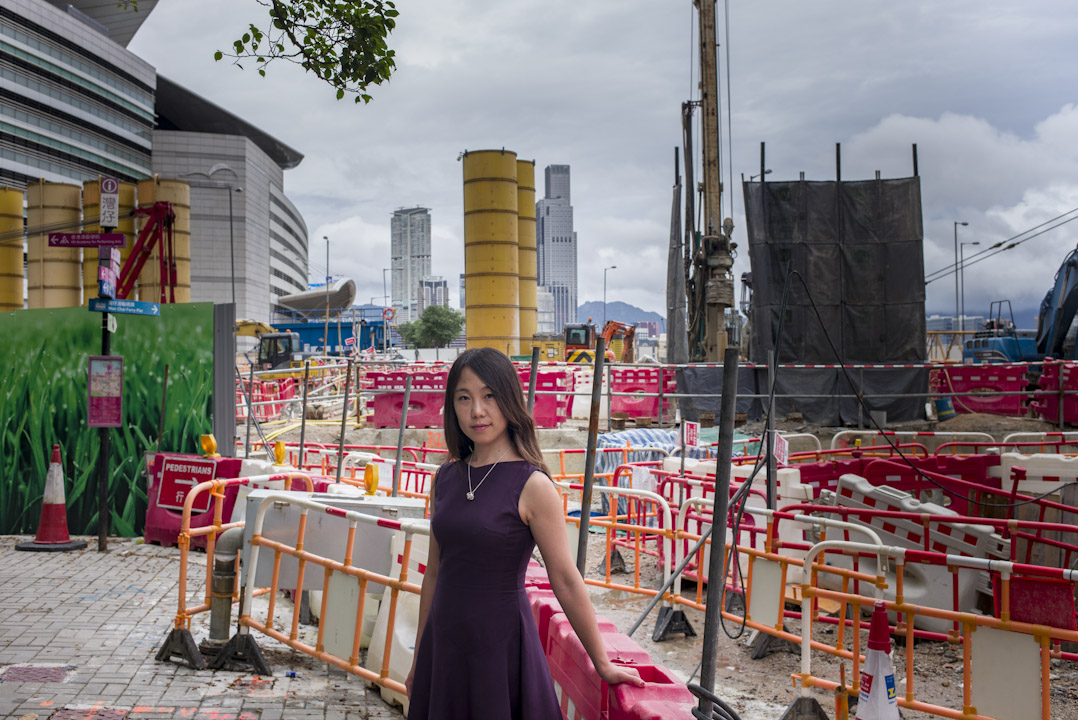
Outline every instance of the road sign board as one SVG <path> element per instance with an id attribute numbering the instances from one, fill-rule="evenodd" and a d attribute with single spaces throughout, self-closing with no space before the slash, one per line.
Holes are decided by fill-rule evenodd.
<path id="1" fill-rule="evenodd" d="M 773 449 L 775 458 L 778 464 L 787 465 L 789 460 L 789 446 L 788 441 L 784 436 L 775 433 Z"/>
<path id="2" fill-rule="evenodd" d="M 187 495 L 195 485 L 214 479 L 217 463 L 211 459 L 176 457 L 170 457 L 163 460 L 157 499 L 157 507 L 182 511 Z M 206 512 L 209 508 L 212 493 L 205 492 L 196 497 L 192 510 L 194 514 Z"/>
<path id="3" fill-rule="evenodd" d="M 683 423 L 684 441 L 685 445 L 689 447 L 696 447 L 699 443 L 699 436 L 700 424 L 696 422 L 687 421 Z"/>
<path id="4" fill-rule="evenodd" d="M 50 233 L 48 243 L 49 247 L 123 247 L 126 239 L 124 233 Z"/>
<path id="5" fill-rule="evenodd" d="M 118 226 L 119 212 L 119 179 L 110 177 L 101 178 L 100 185 L 99 214 L 99 225 L 104 228 L 114 228 Z"/>
<path id="6" fill-rule="evenodd" d="M 158 303 L 143 302 L 127 300 L 95 298 L 89 301 L 89 311 L 94 312 L 104 312 L 122 314 L 130 314 L 156 316 L 160 316 L 160 308 Z"/>
<path id="7" fill-rule="evenodd" d="M 98 296 L 101 298 L 111 299 L 115 297 L 116 291 L 115 282 L 99 278 L 98 285 Z"/>
<path id="8" fill-rule="evenodd" d="M 116 316 L 110 313 L 106 314 L 107 322 L 107 331 L 110 333 L 115 334 L 117 327 L 117 321 Z"/>

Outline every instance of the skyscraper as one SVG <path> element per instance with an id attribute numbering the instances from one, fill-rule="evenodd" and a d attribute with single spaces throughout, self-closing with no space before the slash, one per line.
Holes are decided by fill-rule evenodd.
<path id="1" fill-rule="evenodd" d="M 448 289 L 448 283 L 440 276 L 423 277 L 419 282 L 417 313 L 417 317 L 428 307 L 436 305 L 445 307 L 449 306 Z"/>
<path id="2" fill-rule="evenodd" d="M 398 323 L 415 321 L 420 315 L 420 281 L 431 275 L 431 220 L 428 208 L 416 207 L 395 210 L 391 223 L 391 273 L 392 279 L 391 294 L 392 304 Z"/>
<path id="3" fill-rule="evenodd" d="M 550 292 L 554 299 L 554 331 L 560 333 L 566 323 L 576 322 L 577 304 L 577 238 L 573 226 L 573 210 L 570 200 L 570 169 L 568 165 L 550 165 L 545 168 L 545 195 L 536 204 L 536 225 L 538 265 L 538 285 Z"/>

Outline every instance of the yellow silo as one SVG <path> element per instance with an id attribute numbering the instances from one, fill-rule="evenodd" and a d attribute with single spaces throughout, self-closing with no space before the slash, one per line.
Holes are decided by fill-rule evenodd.
<path id="1" fill-rule="evenodd" d="M 175 216 L 173 231 L 173 256 L 176 264 L 175 303 L 190 303 L 191 293 L 190 266 L 191 262 L 190 219 L 190 186 L 186 181 L 154 178 L 138 182 L 138 207 L 147 207 L 157 202 L 171 202 Z M 139 276 L 139 297 L 140 301 L 161 302 L 160 247 L 155 245 L 153 253 L 147 260 Z M 137 226 L 140 230 L 146 222 L 145 218 L 139 217 Z M 171 301 L 167 292 L 165 301 Z"/>
<path id="2" fill-rule="evenodd" d="M 122 267 L 135 243 L 135 220 L 130 214 L 135 207 L 136 187 L 134 183 L 123 182 L 119 183 L 119 203 L 118 208 L 119 226 L 111 231 L 125 234 L 125 245 L 120 250 Z M 98 281 L 98 248 L 88 247 L 83 249 L 83 305 L 87 306 L 92 298 L 97 297 Z M 100 191 L 99 181 L 95 180 L 83 183 L 83 218 L 88 219 L 99 217 Z M 105 232 L 96 222 L 84 226 L 84 232 L 91 233 Z"/>
<path id="3" fill-rule="evenodd" d="M 529 352 L 537 329 L 537 260 L 535 198 L 535 160 L 517 160 L 518 233 L 519 309 L 520 345 L 521 352 Z"/>
<path id="4" fill-rule="evenodd" d="M 23 309 L 23 227 L 23 201 L 24 195 L 23 190 L 0 185 L 0 313 Z"/>
<path id="5" fill-rule="evenodd" d="M 519 290 L 517 164 L 516 152 L 503 150 L 465 151 L 463 158 L 464 210 L 466 344 L 468 348 L 492 347 L 512 355 L 519 353 Z"/>
<path id="6" fill-rule="evenodd" d="M 41 180 L 27 186 L 27 225 L 30 230 L 44 230 L 28 237 L 27 254 L 28 306 L 32 309 L 67 307 L 76 307 L 80 304 L 82 287 L 81 270 L 81 252 L 79 248 L 48 247 L 48 231 L 74 233 L 81 232 L 81 186 L 48 182 Z"/>

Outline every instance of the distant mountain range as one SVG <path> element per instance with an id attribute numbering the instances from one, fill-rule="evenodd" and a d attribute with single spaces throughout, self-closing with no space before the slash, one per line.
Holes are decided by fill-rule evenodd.
<path id="1" fill-rule="evenodd" d="M 605 316 L 607 320 L 614 320 L 629 324 L 650 321 L 658 322 L 661 333 L 665 331 L 665 317 L 655 312 L 647 311 L 623 302 L 617 301 L 607 303 Z M 594 325 L 601 326 L 604 318 L 603 305 L 602 301 L 590 301 L 582 304 L 578 307 L 577 322 L 587 322 L 589 318 Z"/>

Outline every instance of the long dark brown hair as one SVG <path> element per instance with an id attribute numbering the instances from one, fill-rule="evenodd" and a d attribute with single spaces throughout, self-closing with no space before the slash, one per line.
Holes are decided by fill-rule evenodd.
<path id="1" fill-rule="evenodd" d="M 501 412 L 507 421 L 509 435 L 518 455 L 549 476 L 550 472 L 543 457 L 537 438 L 534 421 L 525 404 L 520 380 L 516 370 L 507 356 L 494 348 L 473 348 L 462 353 L 452 365 L 447 378 L 444 406 L 444 429 L 446 445 L 451 459 L 465 461 L 474 452 L 474 444 L 461 429 L 455 411 L 454 395 L 464 369 L 469 368 L 482 380 L 491 391 Z"/>

